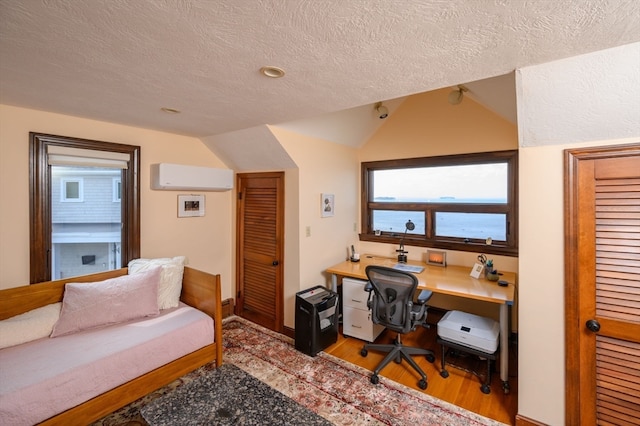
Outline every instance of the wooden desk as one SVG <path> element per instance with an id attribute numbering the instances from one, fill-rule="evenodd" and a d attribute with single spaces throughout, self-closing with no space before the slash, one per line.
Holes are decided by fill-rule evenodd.
<path id="1" fill-rule="evenodd" d="M 443 294 L 495 303 L 499 305 L 500 331 L 500 373 L 504 392 L 509 393 L 508 372 L 508 366 L 509 354 L 508 350 L 509 324 L 509 312 L 508 307 L 513 304 L 517 277 L 515 273 L 500 271 L 503 275 L 499 278 L 508 282 L 508 286 L 498 286 L 496 282 L 488 281 L 482 276 L 478 280 L 470 276 L 471 267 L 449 265 L 445 267 L 431 266 L 425 263 L 416 261 L 407 261 L 408 265 L 420 266 L 424 268 L 423 272 L 413 274 L 419 279 L 419 288 Z M 338 277 L 348 277 L 366 280 L 365 268 L 369 265 L 379 265 L 391 267 L 397 264 L 397 259 L 370 255 L 362 255 L 360 262 L 345 261 L 327 269 L 328 273 L 332 274 L 332 289 L 337 292 L 338 282 Z"/>

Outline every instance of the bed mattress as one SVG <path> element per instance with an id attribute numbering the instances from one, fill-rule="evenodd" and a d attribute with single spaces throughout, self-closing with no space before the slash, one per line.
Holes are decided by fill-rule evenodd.
<path id="1" fill-rule="evenodd" d="M 75 406 L 185 355 L 214 342 L 214 330 L 212 318 L 198 310 L 182 304 L 176 308 L 164 310 L 158 316 L 55 338 L 46 338 L 0 350 L 0 425 L 32 425 Z"/>

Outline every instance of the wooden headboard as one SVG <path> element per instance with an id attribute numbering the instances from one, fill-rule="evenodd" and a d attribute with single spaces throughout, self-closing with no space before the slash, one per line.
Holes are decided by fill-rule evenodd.
<path id="1" fill-rule="evenodd" d="M 94 282 L 116 277 L 127 274 L 127 268 L 64 279 L 22 286 L 8 289 L 0 290 L 0 320 L 4 319 L 53 303 L 61 302 L 63 298 L 65 284 L 73 282 Z"/>

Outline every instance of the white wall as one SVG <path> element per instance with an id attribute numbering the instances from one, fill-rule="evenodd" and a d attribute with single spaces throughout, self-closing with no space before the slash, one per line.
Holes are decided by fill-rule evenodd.
<path id="1" fill-rule="evenodd" d="M 520 415 L 551 425 L 563 425 L 565 414 L 565 381 L 564 308 L 563 149 L 640 142 L 640 43 L 517 70 L 518 113 L 520 145 L 519 164 L 520 206 L 519 337 L 518 410 Z"/>
<path id="2" fill-rule="evenodd" d="M 517 71 L 517 102 L 520 146 L 525 147 L 637 137 L 640 126 L 640 43 L 632 44 L 526 68 Z"/>

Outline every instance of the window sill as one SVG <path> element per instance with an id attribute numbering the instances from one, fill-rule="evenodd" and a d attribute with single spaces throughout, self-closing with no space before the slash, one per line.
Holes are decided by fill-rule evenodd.
<path id="1" fill-rule="evenodd" d="M 408 246 L 431 248 L 438 249 L 453 250 L 458 251 L 490 254 L 514 257 L 518 257 L 518 252 L 517 248 L 512 248 L 495 244 L 489 245 L 481 243 L 467 242 L 469 243 L 449 241 L 428 241 L 412 238 L 404 238 L 404 244 Z M 359 234 L 359 240 L 369 242 L 389 244 L 399 245 L 401 237 L 389 234 L 377 236 L 372 234 Z"/>

